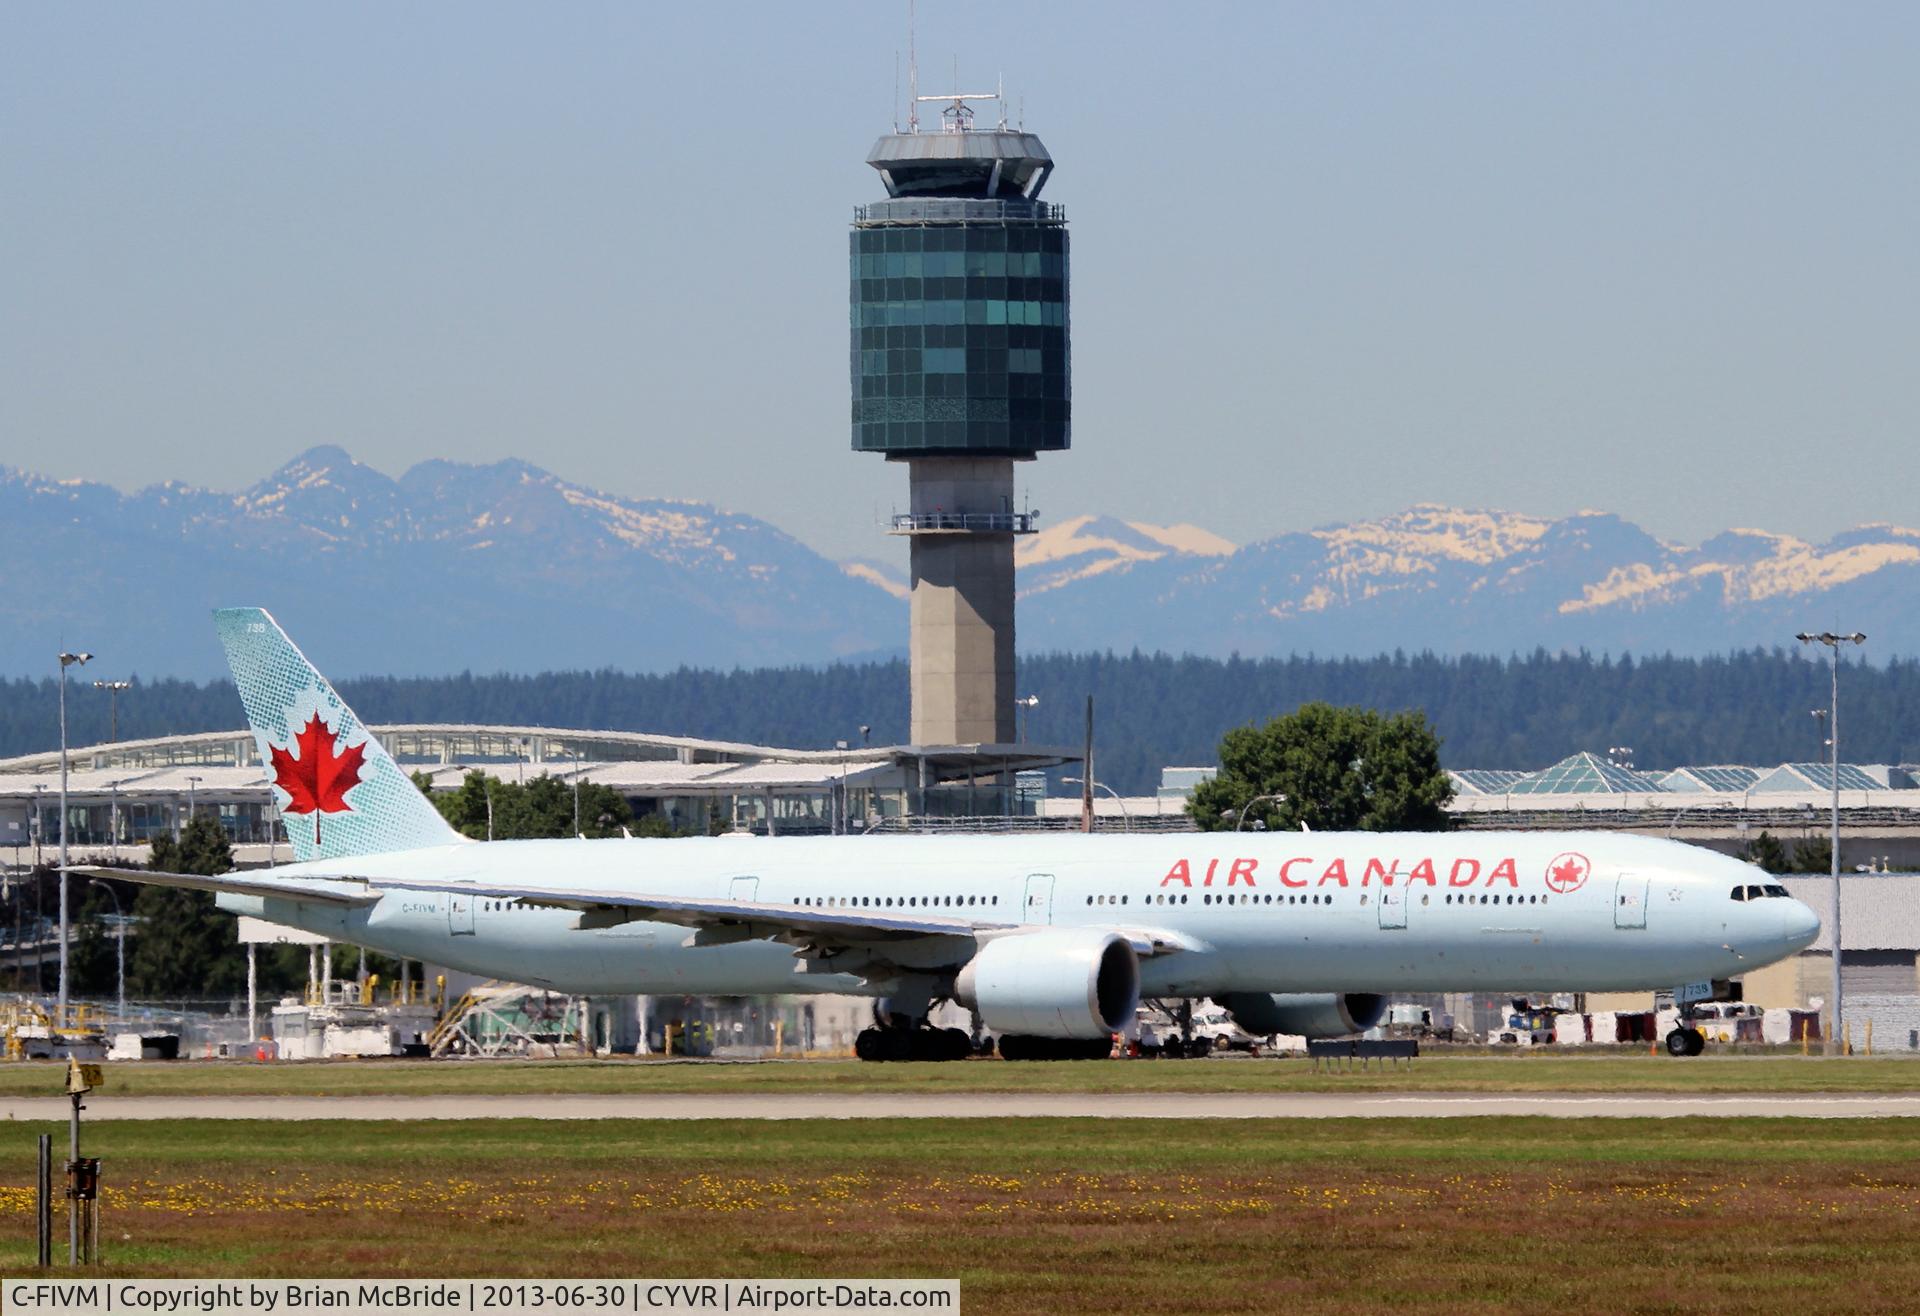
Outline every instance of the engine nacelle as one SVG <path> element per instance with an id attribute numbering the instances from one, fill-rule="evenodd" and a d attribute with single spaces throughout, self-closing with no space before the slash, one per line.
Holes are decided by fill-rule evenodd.
<path id="1" fill-rule="evenodd" d="M 1387 999 L 1382 995 L 1360 993 L 1338 994 L 1296 994 L 1232 993 L 1214 998 L 1245 1031 L 1256 1035 L 1283 1034 L 1313 1039 L 1339 1037 L 1363 1032 L 1377 1024 L 1386 1011 Z"/>
<path id="2" fill-rule="evenodd" d="M 1055 1038 L 1100 1038 L 1123 1029 L 1133 1018 L 1138 1008 L 1140 981 L 1137 956 L 1126 938 L 1093 929 L 1059 929 L 1003 936 L 987 942 L 957 976 L 953 999 L 975 1011 L 984 1025 L 996 1033 Z"/>

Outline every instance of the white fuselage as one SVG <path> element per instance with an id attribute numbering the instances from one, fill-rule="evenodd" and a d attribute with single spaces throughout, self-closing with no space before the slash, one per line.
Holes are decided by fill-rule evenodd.
<path id="1" fill-rule="evenodd" d="M 1674 842 L 1615 833 L 1395 833 L 941 836 L 526 841 L 460 845 L 286 866 L 277 875 L 440 882 L 735 900 L 808 908 L 900 910 L 971 919 L 981 924 L 1162 930 L 1190 948 L 1141 960 L 1142 995 L 1199 997 L 1231 992 L 1396 992 L 1644 989 L 1742 974 L 1804 949 L 1819 928 L 1811 909 L 1789 898 L 1734 900 L 1734 889 L 1768 880 L 1749 864 Z M 886 993 L 886 981 L 839 972 L 800 972 L 793 945 L 768 939 L 700 946 L 689 927 L 647 920 L 583 930 L 577 911 L 458 894 L 390 891 L 369 907 L 349 908 L 276 897 L 221 895 L 220 905 L 398 956 L 573 993 Z"/>

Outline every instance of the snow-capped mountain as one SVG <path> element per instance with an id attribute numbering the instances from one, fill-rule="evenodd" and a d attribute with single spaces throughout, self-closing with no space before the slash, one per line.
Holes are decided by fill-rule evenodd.
<path id="1" fill-rule="evenodd" d="M 1020 617 L 1022 648 L 1135 647 L 1215 654 L 1370 654 L 1397 649 L 1495 653 L 1585 647 L 1596 651 L 1705 653 L 1790 643 L 1795 631 L 1839 625 L 1868 632 L 1878 656 L 1920 652 L 1920 531 L 1882 524 L 1860 527 L 1821 545 L 1753 530 L 1732 530 L 1692 547 L 1662 542 L 1610 513 L 1586 512 L 1558 520 L 1501 512 L 1420 505 L 1392 517 L 1277 535 L 1220 557 L 1179 554 L 1121 563 L 1060 590 L 1032 590 Z"/>
<path id="2" fill-rule="evenodd" d="M 51 643 L 83 644 L 118 671 L 201 676 L 224 670 L 206 610 L 221 603 L 254 602 L 266 606 L 341 674 L 753 665 L 817 662 L 900 643 L 903 606 L 765 521 L 693 502 L 618 497 L 563 480 L 521 461 L 476 465 L 432 460 L 392 479 L 331 446 L 306 452 L 252 487 L 231 495 L 168 484 L 129 494 L 88 482 L 59 482 L 0 468 L 0 549 L 34 584 L 15 591 L 0 639 L 0 672 L 39 673 Z"/>
<path id="3" fill-rule="evenodd" d="M 206 613 L 215 605 L 253 601 L 273 609 L 324 665 L 343 674 L 789 664 L 902 651 L 906 635 L 906 576 L 899 558 L 832 562 L 764 520 L 698 503 L 613 496 L 514 460 L 487 465 L 428 461 L 393 479 L 328 446 L 310 451 L 238 494 L 166 484 L 129 494 L 86 481 L 58 482 L 0 467 L 0 552 L 15 571 L 0 638 L 0 673 L 43 673 L 60 643 L 94 650 L 114 673 L 203 676 L 223 670 Z M 1613 515 L 1590 511 L 1561 519 L 1424 505 L 1385 518 L 1283 533 L 1239 547 L 1204 529 L 1088 515 L 1053 523 L 1016 544 L 1022 651 L 1132 649 L 1215 654 L 1503 653 L 1544 648 L 1696 653 L 1786 644 L 1799 629 L 1864 629 L 1875 657 L 1920 653 L 1920 530 L 1872 524 L 1819 544 L 1756 530 L 1729 530 L 1692 547 L 1664 542 Z"/>
<path id="4" fill-rule="evenodd" d="M 1236 546 L 1219 536 L 1191 525 L 1161 526 L 1087 514 L 1052 525 L 1016 541 L 1015 558 L 1021 595 L 1028 596 L 1063 587 L 1123 566 L 1175 556 L 1214 557 L 1230 555 Z"/>

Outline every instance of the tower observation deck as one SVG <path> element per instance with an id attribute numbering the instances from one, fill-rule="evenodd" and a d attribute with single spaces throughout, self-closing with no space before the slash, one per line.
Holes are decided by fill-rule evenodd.
<path id="1" fill-rule="evenodd" d="M 910 131 L 881 136 L 866 160 L 880 175 L 888 197 L 857 207 L 850 240 L 852 447 L 909 464 L 909 511 L 893 516 L 892 533 L 911 536 L 911 738 L 917 744 L 1010 743 L 1014 738 L 1014 536 L 1033 532 L 1036 514 L 1014 507 L 1013 463 L 1070 446 L 1068 239 L 1064 209 L 1038 200 L 1054 163 L 1036 135 L 1007 127 L 1000 96 L 917 97 Z M 1000 101 L 998 126 L 976 128 L 972 101 Z M 920 102 L 944 102 L 939 130 L 918 131 Z"/>

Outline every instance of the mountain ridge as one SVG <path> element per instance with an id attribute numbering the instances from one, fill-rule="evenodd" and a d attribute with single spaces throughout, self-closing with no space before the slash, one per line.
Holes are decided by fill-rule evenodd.
<path id="1" fill-rule="evenodd" d="M 37 672 L 53 643 L 83 643 L 149 674 L 212 675 L 221 667 L 202 609 L 243 599 L 270 605 L 290 627 L 347 652 L 339 671 L 534 671 L 565 667 L 663 668 L 814 664 L 898 651 L 905 639 L 907 574 L 884 558 L 832 561 L 767 520 L 687 499 L 621 496 L 562 478 L 518 458 L 478 465 L 434 458 L 391 478 L 336 445 L 320 445 L 235 493 L 166 482 L 132 492 L 0 466 L 0 547 L 35 586 L 17 593 L 0 640 L 0 672 Z M 1742 526 L 1687 544 L 1657 538 L 1616 514 L 1591 509 L 1560 518 L 1423 502 L 1388 516 L 1283 531 L 1239 545 L 1192 523 L 1160 524 L 1089 513 L 1062 519 L 1015 543 L 1021 651 L 1362 655 L 1399 650 L 1448 654 L 1578 650 L 1702 654 L 1781 644 L 1797 631 L 1836 625 L 1868 632 L 1873 656 L 1920 652 L 1920 530 L 1885 521 L 1853 527 L 1823 542 Z"/>

